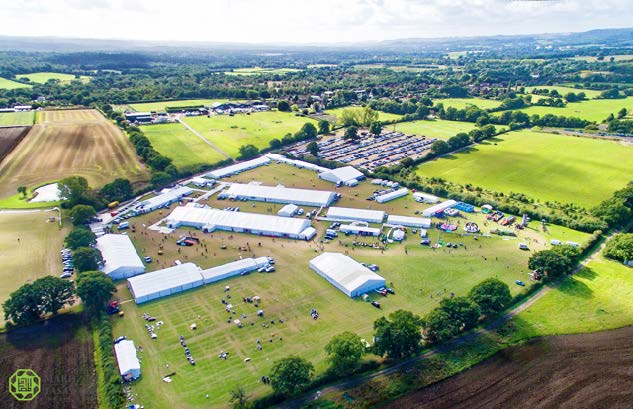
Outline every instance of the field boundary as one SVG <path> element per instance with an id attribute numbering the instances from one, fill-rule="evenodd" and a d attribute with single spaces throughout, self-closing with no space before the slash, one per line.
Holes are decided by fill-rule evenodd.
<path id="1" fill-rule="evenodd" d="M 32 125 L 30 126 L 26 125 L 28 126 L 6 126 L 0 127 L 1 129 L 12 128 L 24 128 L 22 132 L 20 134 L 15 140 L 12 147 L 4 153 L 5 154 L 0 155 L 0 163 L 13 152 L 31 130 L 32 129 Z"/>

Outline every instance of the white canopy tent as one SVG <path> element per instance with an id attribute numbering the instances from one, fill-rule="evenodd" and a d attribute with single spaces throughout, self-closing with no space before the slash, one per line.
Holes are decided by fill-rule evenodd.
<path id="1" fill-rule="evenodd" d="M 411 217 L 407 216 L 389 215 L 387 219 L 387 224 L 396 226 L 395 225 L 411 227 L 422 228 L 430 228 L 432 222 L 430 218 Z"/>
<path id="2" fill-rule="evenodd" d="M 136 350 L 133 340 L 122 340 L 114 345 L 114 350 L 120 374 L 124 380 L 128 381 L 139 378 L 141 375 L 141 371 L 140 362 L 137 357 Z"/>
<path id="3" fill-rule="evenodd" d="M 97 243 L 96 248 L 101 252 L 104 262 L 100 270 L 114 280 L 131 277 L 145 272 L 145 267 L 136 250 L 129 236 L 121 234 L 106 234 L 97 238 Z"/>
<path id="4" fill-rule="evenodd" d="M 244 273 L 251 272 L 269 264 L 269 261 L 267 257 L 260 257 L 256 258 L 247 258 L 214 267 L 200 271 L 203 278 L 204 284 L 212 283 Z"/>
<path id="5" fill-rule="evenodd" d="M 227 176 L 235 174 L 261 166 L 265 165 L 271 162 L 271 160 L 265 156 L 261 156 L 254 159 L 242 162 L 237 163 L 223 168 L 217 169 L 207 173 L 205 176 L 215 179 L 219 179 Z"/>
<path id="6" fill-rule="evenodd" d="M 334 169 L 323 172 L 319 174 L 319 178 L 331 182 L 336 183 L 340 183 L 348 186 L 352 186 L 357 184 L 359 180 L 364 179 L 364 174 L 356 169 L 352 166 L 346 166 Z"/>
<path id="7" fill-rule="evenodd" d="M 136 209 L 136 210 L 144 213 L 152 211 L 173 203 L 192 193 L 192 189 L 186 186 L 179 186 L 172 188 L 163 190 L 159 195 L 140 202 Z"/>
<path id="8" fill-rule="evenodd" d="M 427 217 L 431 217 L 435 215 L 437 212 L 447 210 L 445 209 L 451 208 L 457 204 L 457 202 L 456 201 L 451 199 L 438 204 L 423 210 L 423 216 Z"/>
<path id="9" fill-rule="evenodd" d="M 139 304 L 201 286 L 203 285 L 203 278 L 201 274 L 201 269 L 193 263 L 186 263 L 151 272 L 138 276 L 129 278 L 127 281 L 128 286 L 136 303 Z"/>
<path id="10" fill-rule="evenodd" d="M 311 268 L 337 288 L 350 297 L 355 297 L 384 286 L 386 282 L 384 278 L 344 254 L 326 252 L 310 260 L 309 264 Z"/>
<path id="11" fill-rule="evenodd" d="M 407 195 L 408 193 L 408 189 L 406 188 L 402 188 L 397 190 L 375 197 L 375 201 L 379 203 L 383 203 L 402 197 Z"/>
<path id="12" fill-rule="evenodd" d="M 291 217 L 295 215 L 299 208 L 296 205 L 292 204 L 287 204 L 278 211 L 277 215 L 281 217 Z"/>
<path id="13" fill-rule="evenodd" d="M 272 203 L 292 203 L 292 204 L 318 207 L 329 206 L 336 198 L 335 192 L 304 189 L 288 188 L 281 186 L 267 186 L 251 184 L 244 184 L 234 183 L 225 191 L 219 194 L 219 198 L 241 199 L 267 202 Z"/>
<path id="14" fill-rule="evenodd" d="M 330 207 L 326 215 L 327 219 L 337 221 L 363 221 L 371 223 L 382 223 L 385 216 L 385 212 L 380 210 L 373 210 L 353 208 L 337 207 Z"/>

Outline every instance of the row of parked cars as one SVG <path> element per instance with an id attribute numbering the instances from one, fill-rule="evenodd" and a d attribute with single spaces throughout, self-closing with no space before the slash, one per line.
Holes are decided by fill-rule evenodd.
<path id="1" fill-rule="evenodd" d="M 63 267 L 62 273 L 59 278 L 70 278 L 74 272 L 74 268 L 72 258 L 72 251 L 67 248 L 61 250 L 61 256 Z"/>

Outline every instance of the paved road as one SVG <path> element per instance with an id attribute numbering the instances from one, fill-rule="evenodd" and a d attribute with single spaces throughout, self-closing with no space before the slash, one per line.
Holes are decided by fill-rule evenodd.
<path id="1" fill-rule="evenodd" d="M 177 121 L 183 125 L 194 134 L 197 136 L 208 145 L 215 150 L 224 156 L 228 159 L 232 158 L 228 154 L 222 150 L 216 145 L 205 138 L 198 132 L 179 117 L 176 117 Z"/>
<path id="2" fill-rule="evenodd" d="M 468 333 L 445 344 L 437 347 L 421 355 L 416 356 L 401 362 L 393 366 L 380 370 L 376 372 L 331 385 L 322 389 L 309 392 L 294 400 L 285 402 L 277 406 L 278 408 L 289 409 L 293 409 L 301 407 L 305 403 L 318 399 L 321 395 L 343 391 L 355 387 L 374 379 L 386 376 L 422 360 L 451 349 L 481 335 L 489 332 L 499 327 L 523 311 L 531 306 L 553 289 L 559 287 L 559 282 L 542 287 L 525 301 L 491 323 L 484 328 Z M 571 274 L 575 274 L 588 264 L 601 251 L 608 240 L 620 231 L 613 231 L 601 245 L 597 247 L 578 264 Z"/>

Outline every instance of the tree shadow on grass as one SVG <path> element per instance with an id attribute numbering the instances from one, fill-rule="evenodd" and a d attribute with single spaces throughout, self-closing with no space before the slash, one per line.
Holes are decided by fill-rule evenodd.
<path id="1" fill-rule="evenodd" d="M 558 288 L 557 290 L 569 296 L 579 298 L 585 299 L 589 299 L 593 297 L 593 291 L 588 285 L 583 282 L 572 276 L 567 278 Z"/>
<path id="2" fill-rule="evenodd" d="M 588 267 L 583 267 L 576 275 L 576 276 L 584 279 L 590 280 L 594 280 L 598 275 L 594 270 Z"/>

